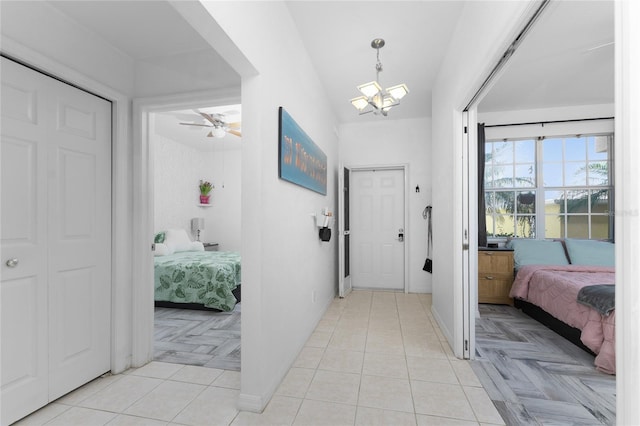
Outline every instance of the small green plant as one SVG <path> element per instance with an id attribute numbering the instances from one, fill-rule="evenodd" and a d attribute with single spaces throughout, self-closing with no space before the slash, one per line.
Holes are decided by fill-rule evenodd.
<path id="1" fill-rule="evenodd" d="M 209 195 L 209 194 L 214 187 L 210 182 L 206 181 L 200 180 L 199 187 L 201 195 L 205 195 L 203 196 Z"/>

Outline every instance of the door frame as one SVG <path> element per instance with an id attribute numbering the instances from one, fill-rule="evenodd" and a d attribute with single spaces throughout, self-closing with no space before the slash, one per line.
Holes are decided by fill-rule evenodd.
<path id="1" fill-rule="evenodd" d="M 132 244 L 134 265 L 140 265 L 132 271 L 135 285 L 132 290 L 132 366 L 141 366 L 153 360 L 154 332 L 154 314 L 153 253 L 151 248 L 154 232 L 154 175 L 153 146 L 151 142 L 149 129 L 153 124 L 150 114 L 159 112 L 183 109 L 227 105 L 240 103 L 240 88 L 237 88 L 145 98 L 133 99 L 133 133 L 135 142 L 133 150 L 134 161 L 133 184 L 139 194 L 134 194 L 133 207 L 133 223 L 139 225 L 134 227 Z"/>
<path id="2" fill-rule="evenodd" d="M 410 194 L 409 189 L 409 163 L 390 163 L 392 164 L 370 165 L 345 165 L 342 167 L 349 169 L 350 173 L 362 171 L 385 170 L 401 170 L 403 174 L 404 202 L 404 243 L 403 248 L 404 268 L 403 293 L 409 293 L 409 288 L 408 283 L 410 282 L 409 277 L 410 273 L 408 248 L 411 240 L 411 234 L 409 218 L 409 198 Z M 351 247 L 349 252 L 351 260 L 354 251 Z M 343 263 L 343 259 L 339 259 L 339 262 Z"/>
<path id="3" fill-rule="evenodd" d="M 475 359 L 475 314 L 477 310 L 478 268 L 478 242 L 476 237 L 478 234 L 477 195 L 477 112 L 475 106 L 462 112 L 463 135 L 462 144 L 462 238 L 462 341 L 462 351 L 463 359 Z"/>
<path id="4" fill-rule="evenodd" d="M 345 230 L 345 206 L 349 204 L 344 202 L 346 198 L 348 201 L 348 194 L 347 187 L 344 182 L 349 182 L 350 188 L 350 177 L 351 169 L 345 166 L 340 161 L 338 173 L 338 260 L 338 269 L 339 273 L 338 282 L 338 297 L 343 298 L 353 290 L 351 280 L 351 276 L 345 276 L 346 267 L 345 260 L 345 253 L 350 253 L 350 244 L 346 246 L 346 238 L 350 230 Z M 350 255 L 349 257 L 349 273 L 350 271 Z M 348 283 L 348 288 L 344 288 L 346 283 Z"/>

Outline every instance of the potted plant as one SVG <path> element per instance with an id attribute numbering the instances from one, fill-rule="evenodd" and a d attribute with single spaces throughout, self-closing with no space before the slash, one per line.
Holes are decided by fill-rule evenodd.
<path id="1" fill-rule="evenodd" d="M 206 181 L 200 180 L 199 186 L 200 194 L 200 203 L 203 204 L 209 204 L 210 195 L 209 195 L 211 191 L 214 187 L 213 186 L 210 182 Z"/>

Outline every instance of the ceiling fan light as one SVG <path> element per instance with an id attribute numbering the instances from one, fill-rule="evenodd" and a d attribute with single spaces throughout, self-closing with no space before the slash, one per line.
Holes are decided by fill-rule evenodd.
<path id="1" fill-rule="evenodd" d="M 213 137 L 220 138 L 224 137 L 226 133 L 224 129 L 221 127 L 215 127 L 211 132 L 213 136 Z"/>
<path id="2" fill-rule="evenodd" d="M 372 98 L 382 90 L 380 86 L 376 81 L 371 81 L 373 82 L 366 83 L 359 86 L 357 86 L 358 90 L 365 96 L 368 98 Z"/>
<path id="3" fill-rule="evenodd" d="M 398 101 L 404 97 L 409 92 L 407 87 L 405 84 L 401 84 L 389 88 L 387 89 L 387 93 L 397 101 Z"/>
<path id="4" fill-rule="evenodd" d="M 355 108 L 359 111 L 361 111 L 368 106 L 368 98 L 364 96 L 360 96 L 360 97 L 355 98 L 350 101 Z"/>

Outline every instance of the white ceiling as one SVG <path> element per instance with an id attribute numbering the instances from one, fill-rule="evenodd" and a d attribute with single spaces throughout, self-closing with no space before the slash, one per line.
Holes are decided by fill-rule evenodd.
<path id="1" fill-rule="evenodd" d="M 551 1 L 538 22 L 512 57 L 495 85 L 478 106 L 481 112 L 614 103 L 614 6 L 612 1 Z"/>
<path id="2" fill-rule="evenodd" d="M 169 56 L 187 51 L 210 48 L 207 42 L 199 36 L 176 12 L 172 6 L 166 2 L 161 1 L 52 1 L 52 5 L 74 20 L 81 23 L 104 38 L 108 42 L 136 60 L 163 56 Z"/>
<path id="3" fill-rule="evenodd" d="M 433 82 L 464 5 L 464 1 L 286 1 L 287 5 L 340 122 L 346 122 L 430 116 L 431 112 L 431 94 Z M 480 105 L 480 111 L 494 111 L 613 102 L 613 46 L 596 47 L 613 41 L 613 1 L 553 1 L 515 54 L 500 78 Z M 53 1 L 54 6 L 137 61 L 182 66 L 185 73 L 197 73 L 198 77 L 215 75 L 222 85 L 238 81 L 237 75 L 184 20 L 167 2 L 151 0 L 147 1 Z M 371 40 L 377 37 L 385 38 L 386 46 L 379 51 L 384 70 L 379 78 L 383 88 L 405 82 L 411 91 L 386 118 L 369 114 L 361 117 L 348 101 L 359 94 L 355 86 L 375 79 L 376 50 L 370 47 Z M 190 52 L 206 53 L 210 58 L 195 68 L 174 59 Z M 171 56 L 173 61 L 162 61 Z"/>
<path id="4" fill-rule="evenodd" d="M 288 1 L 287 5 L 338 117 L 341 122 L 382 119 L 372 114 L 360 116 L 349 101 L 362 94 L 355 87 L 375 79 L 376 50 L 371 47 L 371 41 L 376 38 L 383 38 L 387 44 L 380 50 L 380 58 L 383 68 L 380 77 L 380 84 L 384 88 L 405 82 L 411 92 L 402 100 L 401 105 L 391 110 L 387 118 L 409 118 L 431 116 L 431 93 L 434 80 L 451 38 L 464 3 L 459 1 L 384 1 L 378 2 L 346 1 Z"/>
<path id="5" fill-rule="evenodd" d="M 134 60 L 137 69 L 135 96 L 142 97 L 162 95 L 171 93 L 158 93 L 158 80 L 165 78 L 164 87 L 170 92 L 177 90 L 186 91 L 209 90 L 240 86 L 240 77 L 221 57 L 176 11 L 168 2 L 161 0 L 135 0 L 131 1 L 113 0 L 57 0 L 48 2 L 54 7 L 74 21 L 96 34 L 109 44 Z M 165 80 L 172 77 L 171 82 Z"/>

